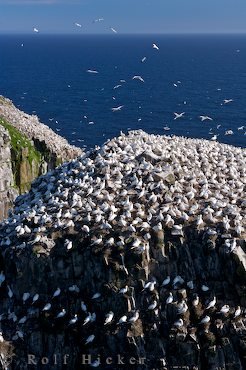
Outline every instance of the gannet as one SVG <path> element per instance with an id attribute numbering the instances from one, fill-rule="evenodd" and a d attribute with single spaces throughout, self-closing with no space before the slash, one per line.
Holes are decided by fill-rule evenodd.
<path id="1" fill-rule="evenodd" d="M 60 287 L 59 289 L 58 287 L 57 289 L 54 293 L 52 297 L 53 298 L 58 297 L 60 295 L 61 291 Z"/>
<path id="2" fill-rule="evenodd" d="M 139 318 L 139 312 L 137 309 L 134 314 L 128 321 L 131 323 L 132 323 L 136 322 Z"/>
<path id="3" fill-rule="evenodd" d="M 138 80 L 142 82 L 145 82 L 143 78 L 141 76 L 137 75 L 136 75 L 131 78 L 134 80 Z"/>
<path id="4" fill-rule="evenodd" d="M 210 318 L 207 314 L 200 322 L 200 324 L 205 324 L 209 322 L 210 322 Z"/>
<path id="5" fill-rule="evenodd" d="M 104 325 L 106 325 L 112 322 L 114 315 L 114 314 L 111 310 L 107 315 L 106 313 L 105 322 L 104 320 Z"/>
<path id="6" fill-rule="evenodd" d="M 96 70 L 87 69 L 89 70 L 85 71 L 92 74 L 97 74 L 100 73 Z"/>
<path id="7" fill-rule="evenodd" d="M 202 116 L 198 116 L 200 117 L 202 122 L 206 120 L 212 121 L 214 119 L 210 118 L 212 117 L 206 116 L 200 115 Z"/>
<path id="8" fill-rule="evenodd" d="M 70 325 L 74 325 L 78 320 L 78 316 L 76 313 L 72 319 L 70 319 L 69 324 Z"/>
<path id="9" fill-rule="evenodd" d="M 214 307 L 216 303 L 216 297 L 214 296 L 213 300 L 209 302 L 205 309 L 208 310 L 209 310 L 209 309 Z"/>
<path id="10" fill-rule="evenodd" d="M 119 319 L 119 320 L 117 324 L 121 324 L 126 322 L 127 320 L 127 316 L 125 315 L 123 316 Z"/>
<path id="11" fill-rule="evenodd" d="M 63 318 L 66 314 L 66 310 L 64 308 L 57 314 L 56 318 L 58 319 L 59 318 Z"/>
<path id="12" fill-rule="evenodd" d="M 95 335 L 91 334 L 93 335 L 88 336 L 88 337 L 85 342 L 85 346 L 86 345 L 89 343 L 93 342 L 94 338 L 95 340 Z"/>
<path id="13" fill-rule="evenodd" d="M 170 276 L 166 276 L 168 277 L 164 279 L 162 283 L 162 286 L 165 286 L 169 284 L 171 279 L 170 280 Z"/>
<path id="14" fill-rule="evenodd" d="M 169 294 L 169 295 L 166 300 L 166 304 L 171 304 L 173 301 L 173 295 L 171 291 Z"/>
<path id="15" fill-rule="evenodd" d="M 51 308 L 51 303 L 47 303 L 43 308 L 42 311 L 49 311 Z"/>
<path id="16" fill-rule="evenodd" d="M 123 105 L 119 105 L 121 106 L 111 108 L 111 110 L 114 112 L 119 111 L 125 106 Z"/>
<path id="17" fill-rule="evenodd" d="M 233 102 L 233 99 L 224 99 L 224 104 L 229 104 L 227 103 Z"/>
<path id="18" fill-rule="evenodd" d="M 175 117 L 174 120 L 178 119 L 184 116 L 185 112 L 179 113 L 174 112 Z"/>
<path id="19" fill-rule="evenodd" d="M 157 44 L 153 43 L 152 46 L 154 49 L 159 50 L 159 46 L 158 48 Z"/>
<path id="20" fill-rule="evenodd" d="M 181 318 L 179 319 L 176 321 L 175 321 L 173 325 L 177 327 L 182 327 L 184 324 L 183 318 L 182 320 Z"/>

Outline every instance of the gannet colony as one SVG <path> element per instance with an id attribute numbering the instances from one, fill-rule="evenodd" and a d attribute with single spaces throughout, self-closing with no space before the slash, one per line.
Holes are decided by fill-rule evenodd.
<path id="1" fill-rule="evenodd" d="M 107 142 L 35 180 L 29 193 L 19 196 L 9 216 L 0 226 L 0 293 L 1 363 L 6 364 L 13 350 L 12 369 L 78 369 L 83 368 L 116 369 L 191 369 L 204 370 L 227 369 L 242 370 L 246 368 L 246 266 L 245 221 L 246 199 L 245 194 L 246 150 L 211 141 L 173 137 L 149 135 L 142 131 L 131 131 Z"/>

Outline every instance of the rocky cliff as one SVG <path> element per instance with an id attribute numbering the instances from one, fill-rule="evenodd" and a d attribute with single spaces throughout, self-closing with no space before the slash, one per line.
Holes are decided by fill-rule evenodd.
<path id="1" fill-rule="evenodd" d="M 8 354 L 13 350 L 15 355 L 9 369 L 75 369 L 96 367 L 100 369 L 185 369 L 212 370 L 225 369 L 242 370 L 246 368 L 246 320 L 245 169 L 246 152 L 242 149 L 208 141 L 155 136 L 139 131 L 110 140 L 101 148 L 85 153 L 76 160 L 65 164 L 34 181 L 29 192 L 17 198 L 12 214 L 0 226 L 1 245 L 0 272 L 0 321 L 2 336 L 0 351 L 3 365 L 8 363 Z"/>
<path id="2" fill-rule="evenodd" d="M 67 160 L 71 160 L 81 154 L 81 150 L 73 146 L 69 145 L 65 139 L 56 134 L 46 126 L 39 122 L 37 117 L 26 114 L 15 107 L 10 100 L 0 96 L 0 176 L 0 214 L 0 220 L 7 216 L 8 209 L 11 207 L 16 196 L 30 189 L 31 182 L 38 176 L 45 173 L 49 170 L 53 169 L 58 165 Z"/>

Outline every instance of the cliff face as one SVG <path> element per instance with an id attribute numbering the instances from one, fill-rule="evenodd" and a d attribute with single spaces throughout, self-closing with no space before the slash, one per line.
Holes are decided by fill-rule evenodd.
<path id="1" fill-rule="evenodd" d="M 1 144 L 0 149 L 0 170 L 4 175 L 1 177 L 0 200 L 2 206 L 0 212 L 0 220 L 7 216 L 8 210 L 12 205 L 16 195 L 24 192 L 30 189 L 31 183 L 36 177 L 47 172 L 67 160 L 70 160 L 81 154 L 81 150 L 73 146 L 69 145 L 67 141 L 39 122 L 37 117 L 28 115 L 16 108 L 11 101 L 0 96 L 0 140 Z"/>
<path id="2" fill-rule="evenodd" d="M 11 142 L 10 137 L 8 132 L 5 128 L 0 125 L 0 221 L 6 216 L 9 209 L 13 204 L 14 200 L 18 194 L 17 190 L 14 186 L 14 179 L 12 167 L 11 152 Z"/>
<path id="3" fill-rule="evenodd" d="M 29 193 L 17 198 L 11 217 L 0 225 L 1 248 L 0 269 L 0 287 L 1 329 L 4 343 L 12 342 L 15 354 L 11 369 L 43 369 L 46 362 L 48 369 L 69 369 L 91 368 L 112 369 L 130 368 L 136 370 L 192 369 L 205 370 L 227 369 L 242 370 L 246 368 L 246 319 L 245 170 L 245 150 L 215 143 L 181 138 L 160 137 L 139 132 L 134 132 L 110 141 L 98 150 L 86 153 L 79 158 L 35 180 Z"/>

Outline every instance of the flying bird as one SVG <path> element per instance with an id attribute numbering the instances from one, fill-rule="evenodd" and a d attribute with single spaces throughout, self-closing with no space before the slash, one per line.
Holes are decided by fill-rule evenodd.
<path id="1" fill-rule="evenodd" d="M 134 75 L 132 79 L 134 80 L 138 80 L 142 82 L 145 82 L 143 78 L 141 76 L 137 75 L 135 75 L 135 77 Z"/>
<path id="2" fill-rule="evenodd" d="M 125 106 L 123 105 L 119 105 L 121 106 L 111 108 L 111 110 L 114 112 L 119 111 Z"/>
<path id="3" fill-rule="evenodd" d="M 117 33 L 117 31 L 113 28 L 111 27 L 110 29 L 113 33 Z"/>
<path id="4" fill-rule="evenodd" d="M 174 112 L 175 117 L 174 120 L 178 119 L 184 116 L 185 112 L 179 113 Z"/>
<path id="5" fill-rule="evenodd" d="M 152 46 L 154 49 L 159 50 L 159 47 L 154 43 L 153 42 Z"/>
<path id="6" fill-rule="evenodd" d="M 94 74 L 98 74 L 99 72 L 96 70 L 94 70 L 88 69 L 86 72 Z"/>
<path id="7" fill-rule="evenodd" d="M 75 22 L 74 25 L 80 28 L 83 26 L 79 23 Z"/>
<path id="8" fill-rule="evenodd" d="M 39 30 L 35 27 L 33 27 L 33 32 L 38 33 L 39 33 Z"/>
<path id="9" fill-rule="evenodd" d="M 143 57 L 141 60 L 142 64 L 143 63 L 146 61 L 147 57 Z"/>
<path id="10" fill-rule="evenodd" d="M 212 121 L 213 119 L 211 117 L 207 116 L 200 115 L 202 116 L 199 116 L 202 122 L 206 120 Z"/>
<path id="11" fill-rule="evenodd" d="M 224 104 L 227 104 L 233 102 L 233 99 L 224 99 Z"/>

